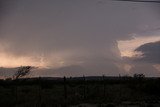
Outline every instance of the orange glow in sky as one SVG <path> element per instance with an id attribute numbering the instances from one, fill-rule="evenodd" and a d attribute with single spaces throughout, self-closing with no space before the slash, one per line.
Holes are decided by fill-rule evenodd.
<path id="1" fill-rule="evenodd" d="M 32 60 L 32 57 L 15 57 L 15 56 L 4 53 L 1 53 L 0 56 L 0 66 L 3 67 L 13 67 L 24 66 L 28 65 L 32 66 L 45 67 L 46 66 L 44 62 L 42 60 L 39 62 L 35 62 L 37 61 Z"/>

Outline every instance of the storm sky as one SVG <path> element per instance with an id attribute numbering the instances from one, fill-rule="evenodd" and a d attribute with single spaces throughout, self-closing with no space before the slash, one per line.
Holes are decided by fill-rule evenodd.
<path id="1" fill-rule="evenodd" d="M 91 75 L 89 76 L 98 75 L 131 75 L 135 73 L 142 73 L 148 76 L 160 76 L 160 41 L 160 17 L 159 9 L 160 4 L 140 2 L 130 2 L 110 0 L 0 0 L 0 67 L 1 65 L 0 74 L 2 76 L 6 76 L 10 75 L 11 68 L 16 68 L 14 67 L 29 65 L 38 67 L 38 69 L 34 70 L 31 75 L 34 76 L 74 76 Z"/>

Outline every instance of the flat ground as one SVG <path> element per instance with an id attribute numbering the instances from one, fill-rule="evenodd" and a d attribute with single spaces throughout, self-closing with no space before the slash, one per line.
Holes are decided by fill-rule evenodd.
<path id="1" fill-rule="evenodd" d="M 127 77 L 101 78 L 92 78 L 92 79 L 88 77 L 89 78 L 72 78 L 62 79 L 64 78 L 54 79 L 39 78 L 31 79 L 9 80 L 1 80 L 0 83 L 0 107 L 67 107 L 65 106 L 72 107 L 160 107 L 160 79 L 158 78 L 131 78 Z"/>

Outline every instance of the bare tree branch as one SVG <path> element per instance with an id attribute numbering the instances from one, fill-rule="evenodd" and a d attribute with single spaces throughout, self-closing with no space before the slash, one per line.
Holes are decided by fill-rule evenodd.
<path id="1" fill-rule="evenodd" d="M 29 74 L 31 70 L 31 69 L 35 68 L 31 66 L 20 66 L 22 67 L 18 67 L 18 69 L 14 75 L 13 77 L 16 79 L 23 77 Z"/>

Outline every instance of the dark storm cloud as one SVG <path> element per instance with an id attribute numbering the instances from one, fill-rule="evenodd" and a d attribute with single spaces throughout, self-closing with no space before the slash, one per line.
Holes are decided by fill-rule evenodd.
<path id="1" fill-rule="evenodd" d="M 135 50 L 135 51 L 143 53 L 142 54 L 142 58 L 138 58 L 137 61 L 141 61 L 153 63 L 158 64 L 160 64 L 160 41 L 157 42 L 149 43 L 142 45 Z"/>
<path id="2" fill-rule="evenodd" d="M 160 15 L 159 11 L 160 13 L 160 1 L 158 0 L 116 0 L 114 1 L 127 2 L 136 3 L 140 3 L 151 4 L 151 5 L 153 9 L 153 13 L 154 11 L 156 15 L 157 13 L 158 17 Z M 159 17 L 159 18 L 160 18 L 160 17 Z"/>
<path id="3" fill-rule="evenodd" d="M 16 57 L 21 57 L 32 56 L 33 59 L 38 60 L 36 56 L 42 56 L 46 62 L 46 60 L 50 62 L 50 67 L 55 67 L 55 63 L 62 63 L 66 64 L 66 65 L 56 69 L 55 72 L 59 72 L 59 74 L 64 75 L 74 74 L 75 75 L 85 74 L 89 75 L 113 74 L 115 75 L 123 71 L 117 67 L 116 67 L 115 63 L 122 63 L 119 50 L 117 46 L 117 40 L 126 40 L 131 38 L 130 33 L 134 33 L 140 31 L 145 25 L 153 26 L 160 23 L 159 19 L 156 18 L 148 5 L 144 5 L 143 3 L 137 4 L 108 1 L 104 1 L 97 3 L 97 0 L 13 0 L 16 2 L 11 6 L 7 4 L 9 13 L 1 13 L 2 16 L 5 17 L 1 23 L 0 36 L 0 43 L 6 42 L 7 45 L 1 47 L 5 48 L 0 50 L 1 52 L 8 53 Z M 46 73 L 47 76 L 47 70 Z"/>
<path id="4" fill-rule="evenodd" d="M 22 55 L 26 54 L 46 52 L 46 53 L 64 50 L 69 50 L 80 49 L 88 51 L 88 50 L 92 53 L 103 53 L 107 50 L 106 54 L 110 54 L 111 46 L 116 49 L 115 40 L 125 39 L 129 38 L 128 33 L 137 31 L 139 26 L 144 23 L 149 24 L 153 23 L 152 19 L 153 20 L 157 21 L 147 13 L 139 18 L 140 14 L 148 12 L 143 5 L 139 8 L 136 12 L 132 10 L 132 7 L 140 7 L 137 5 L 131 5 L 127 3 L 121 4 L 109 1 L 104 5 L 97 5 L 97 0 L 85 1 L 69 1 L 57 0 L 53 1 L 49 0 L 44 2 L 44 0 L 33 0 L 35 1 L 27 0 L 23 0 L 19 1 L 17 0 L 17 4 L 15 4 L 15 8 L 12 9 L 12 14 L 8 14 L 8 17 L 6 17 L 4 22 L 1 25 L 3 28 L 0 36 L 5 40 L 5 39 L 10 42 L 11 47 L 8 48 L 8 52 L 9 51 L 16 55 Z M 139 13 L 138 10 L 142 10 Z M 93 51 L 97 49 L 99 51 Z"/>
<path id="5" fill-rule="evenodd" d="M 2 18 L 3 19 L 8 13 L 9 15 L 10 9 L 12 9 L 15 2 L 14 0 L 0 0 L 0 22 Z"/>
<path id="6" fill-rule="evenodd" d="M 132 2 L 136 2 L 149 3 L 160 3 L 160 1 L 158 0 L 114 0 L 117 1 L 125 1 Z"/>
<path id="7" fill-rule="evenodd" d="M 0 3 L 0 18 L 3 17 L 3 16 L 6 11 L 5 6 L 5 1 L 7 0 L 1 0 Z"/>

